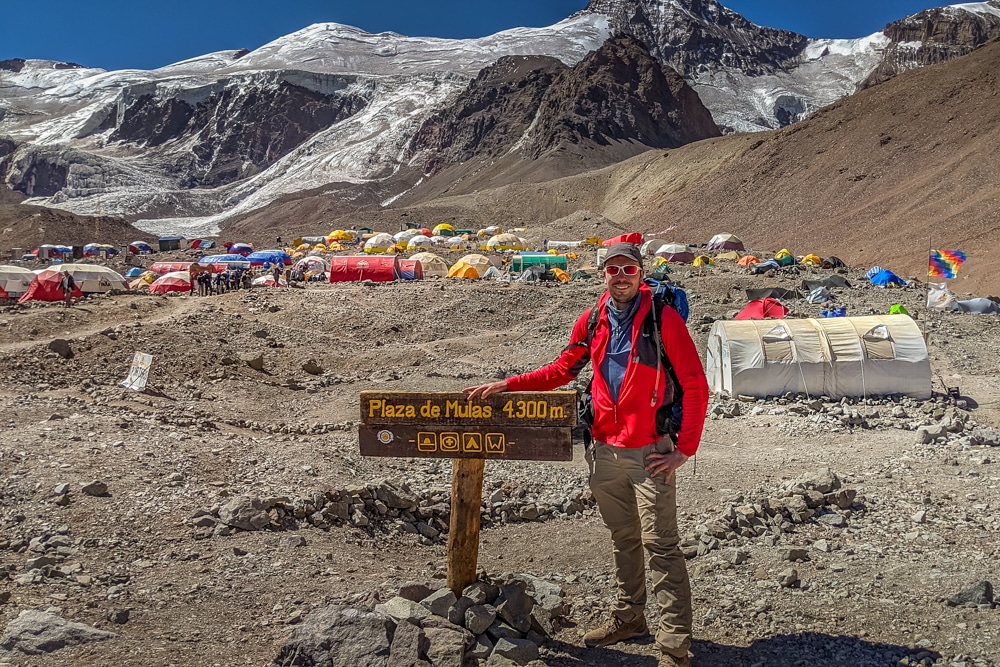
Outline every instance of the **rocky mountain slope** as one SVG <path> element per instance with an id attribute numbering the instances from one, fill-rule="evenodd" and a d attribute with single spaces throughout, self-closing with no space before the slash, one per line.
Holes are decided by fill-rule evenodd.
<path id="1" fill-rule="evenodd" d="M 710 115 L 691 88 L 672 69 L 661 66 L 635 37 L 623 34 L 614 37 L 571 69 L 554 59 L 506 58 L 483 70 L 451 108 L 428 119 L 415 136 L 411 146 L 414 154 L 430 154 L 422 172 L 431 176 L 445 166 L 473 160 L 493 160 L 515 151 L 532 161 L 555 151 L 568 150 L 579 156 L 588 151 L 596 153 L 583 165 L 593 167 L 623 159 L 648 149 L 674 147 L 720 134 Z"/>
<path id="2" fill-rule="evenodd" d="M 415 189 L 434 194 L 450 191 L 440 175 L 431 186 L 422 172 L 437 173 L 450 164 L 445 176 L 478 189 L 489 186 L 481 167 L 514 146 L 522 164 L 506 165 L 501 182 L 563 176 L 634 154 L 630 140 L 595 145 L 580 152 L 570 138 L 550 144 L 536 132 L 551 130 L 543 116 L 527 117 L 534 103 L 526 98 L 489 112 L 479 130 L 437 127 L 474 106 L 479 71 L 504 57 L 541 56 L 572 68 L 616 31 L 634 35 L 657 59 L 681 73 L 723 130 L 758 130 L 790 124 L 868 84 L 908 68 L 955 56 L 997 34 L 998 0 L 947 7 L 895 23 L 882 32 L 855 40 L 818 40 L 757 26 L 711 0 L 679 0 L 670 4 L 643 0 L 595 0 L 586 9 L 548 28 L 510 30 L 472 41 L 412 38 L 390 33 L 376 35 L 338 24 L 316 24 L 256 49 L 213 53 L 152 71 L 106 72 L 66 63 L 10 60 L 0 63 L 0 132 L 14 148 L 0 158 L 0 179 L 34 203 L 84 214 L 100 212 L 122 216 L 149 230 L 202 236 L 265 205 L 314 190 L 342 200 L 338 207 L 391 203 Z M 596 131 L 628 136 L 639 119 L 638 107 L 655 100 L 635 97 L 623 127 L 592 127 L 563 117 L 555 123 L 573 126 L 566 136 Z M 531 97 L 541 89 L 536 81 L 521 92 Z M 583 106 L 575 115 L 607 112 Z M 584 85 L 563 92 L 571 97 L 583 91 Z M 531 126 L 534 137 L 516 135 Z M 549 148 L 563 146 L 561 159 Z M 477 134 L 490 135 L 480 147 Z"/>

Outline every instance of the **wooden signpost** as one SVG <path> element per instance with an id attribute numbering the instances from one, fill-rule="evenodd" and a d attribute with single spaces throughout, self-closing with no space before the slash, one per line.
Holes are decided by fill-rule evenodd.
<path id="1" fill-rule="evenodd" d="M 575 392 L 507 392 L 469 402 L 464 394 L 452 392 L 391 392 L 365 391 L 360 394 L 361 424 L 359 430 L 360 453 L 365 456 L 432 458 L 453 458 L 453 473 L 448 558 L 447 585 L 457 595 L 476 579 L 484 467 L 486 459 L 503 459 L 568 461 L 572 459 L 572 430 L 577 418 Z"/>

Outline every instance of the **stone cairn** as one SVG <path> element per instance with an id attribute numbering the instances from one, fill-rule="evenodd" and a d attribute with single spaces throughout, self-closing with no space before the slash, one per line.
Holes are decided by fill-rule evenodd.
<path id="1" fill-rule="evenodd" d="M 371 666 L 465 667 L 471 665 L 502 667 L 531 664 L 539 659 L 539 647 L 557 630 L 568 609 L 561 586 L 530 575 L 502 575 L 494 580 L 482 573 L 480 579 L 464 589 L 460 598 L 440 583 L 405 583 L 395 597 L 370 607 L 337 605 L 315 610 L 295 630 L 273 662 L 281 667 L 292 667 L 321 664 Z"/>

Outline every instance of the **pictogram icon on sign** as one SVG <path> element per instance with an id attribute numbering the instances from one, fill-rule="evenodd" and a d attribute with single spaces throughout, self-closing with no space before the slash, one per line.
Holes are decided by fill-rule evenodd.
<path id="1" fill-rule="evenodd" d="M 460 449 L 460 442 L 461 442 L 459 434 L 454 432 L 446 432 L 440 434 L 439 439 L 441 452 L 458 452 Z"/>
<path id="2" fill-rule="evenodd" d="M 502 433 L 487 433 L 485 436 L 486 453 L 499 454 L 503 454 L 505 451 L 505 435 Z"/>
<path id="3" fill-rule="evenodd" d="M 463 452 L 482 452 L 482 435 L 479 433 L 463 433 Z"/>
<path id="4" fill-rule="evenodd" d="M 437 437 L 435 433 L 427 432 L 418 432 L 417 437 L 417 441 L 418 451 L 425 452 L 433 452 L 437 450 Z"/>

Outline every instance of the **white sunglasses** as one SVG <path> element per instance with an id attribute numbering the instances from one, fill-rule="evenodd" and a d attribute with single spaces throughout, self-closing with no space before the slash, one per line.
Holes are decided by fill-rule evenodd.
<path id="1" fill-rule="evenodd" d="M 623 266 L 611 265 L 604 268 L 605 273 L 610 276 L 616 276 L 622 273 L 627 276 L 635 276 L 640 272 L 641 267 L 634 265 L 625 265 Z"/>

